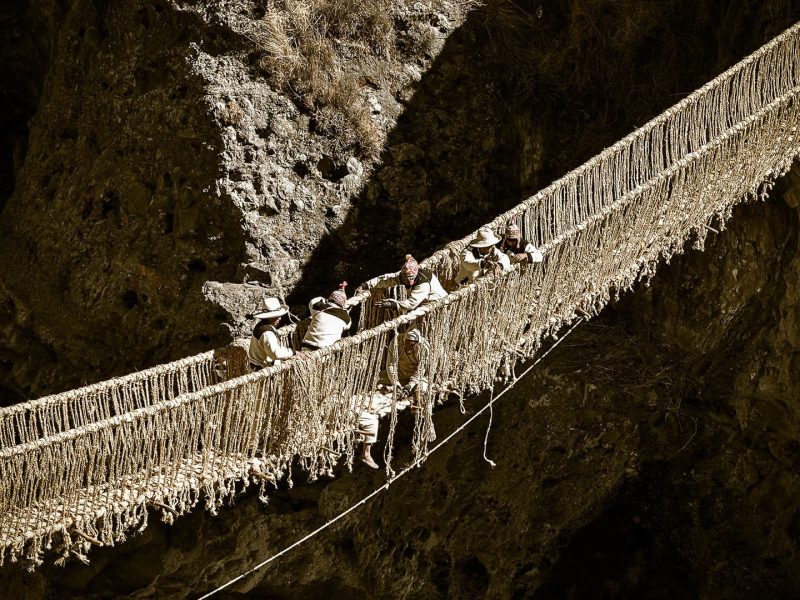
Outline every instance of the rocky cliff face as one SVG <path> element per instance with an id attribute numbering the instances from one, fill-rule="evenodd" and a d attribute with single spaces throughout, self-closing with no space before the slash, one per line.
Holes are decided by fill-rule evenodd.
<path id="1" fill-rule="evenodd" d="M 200 289 L 208 277 L 233 277 L 242 245 L 237 213 L 214 190 L 222 144 L 220 130 L 205 116 L 204 83 L 186 59 L 195 35 L 214 40 L 213 28 L 192 14 L 149 3 L 78 3 L 67 6 L 32 5 L 31 11 L 43 13 L 51 52 L 36 113 L 29 125 L 26 155 L 16 173 L 16 186 L 0 219 L 2 231 L 3 359 L 6 387 L 38 393 L 97 379 L 126 365 L 125 371 L 202 349 L 217 340 L 220 316 L 204 304 Z M 188 318 L 176 320 L 170 314 L 184 314 Z"/>
<path id="2" fill-rule="evenodd" d="M 363 95 L 386 138 L 386 150 L 375 158 L 333 146 L 316 130 L 304 108 L 274 88 L 245 32 L 257 8 L 239 3 L 23 3 L 10 29 L 34 28 L 38 35 L 3 47 L 3 77 L 27 91 L 3 101 L 34 117 L 27 128 L 9 127 L 3 185 L 13 173 L 14 188 L 0 217 L 0 391 L 7 397 L 52 391 L 211 347 L 224 339 L 219 322 L 237 326 L 263 288 L 240 284 L 246 275 L 301 299 L 344 276 L 354 281 L 386 268 L 410 248 L 422 256 L 438 244 L 462 234 L 628 132 L 797 19 L 799 7 L 791 2 L 671 2 L 650 6 L 595 1 L 515 3 L 499 1 L 463 15 L 455 4 L 407 6 L 397 19 L 411 37 L 434 34 L 427 53 L 394 57 L 388 82 L 364 80 Z M 735 597 L 797 595 L 798 461 L 798 177 L 795 170 L 767 203 L 741 207 L 725 233 L 708 237 L 705 253 L 690 251 L 662 269 L 649 288 L 641 288 L 568 337 L 497 409 L 487 451 L 496 469 L 482 459 L 485 420 L 448 445 L 382 496 L 319 538 L 237 585 L 227 597 L 310 597 L 350 593 L 373 597 Z M 383 475 L 359 471 L 336 480 L 277 490 L 266 508 L 249 494 L 215 518 L 199 510 L 169 528 L 156 523 L 118 549 L 98 549 L 88 568 L 78 563 L 29 575 L 10 565 L 0 573 L 8 597 L 186 597 L 206 591 L 260 561 L 383 483 Z M 456 406 L 436 414 L 440 438 L 464 420 Z"/>

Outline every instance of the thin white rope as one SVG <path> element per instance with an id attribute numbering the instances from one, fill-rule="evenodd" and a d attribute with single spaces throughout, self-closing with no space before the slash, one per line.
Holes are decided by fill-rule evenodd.
<path id="1" fill-rule="evenodd" d="M 520 375 L 512 381 L 498 394 L 490 398 L 490 401 L 429 451 L 426 455 L 414 461 L 392 477 L 383 485 L 370 493 L 354 504 L 302 538 L 248 570 L 199 598 L 199 600 L 205 600 L 225 589 L 294 549 L 317 535 L 388 488 L 393 483 L 418 466 L 431 454 L 447 443 L 467 427 L 512 388 L 534 368 L 586 319 L 581 318 L 558 340 Z"/>
<path id="2" fill-rule="evenodd" d="M 484 460 L 493 468 L 496 467 L 496 463 L 487 456 L 487 451 L 489 436 L 491 430 L 493 418 L 493 410 L 492 405 L 494 401 L 494 386 L 492 386 L 490 400 L 488 404 L 490 408 L 489 413 L 489 422 L 487 426 L 484 442 L 483 455 Z M 512 382 L 515 383 L 516 381 Z"/>

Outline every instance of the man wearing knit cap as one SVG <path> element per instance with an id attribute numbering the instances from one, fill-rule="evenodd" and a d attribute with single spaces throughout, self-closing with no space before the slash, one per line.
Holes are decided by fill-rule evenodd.
<path id="1" fill-rule="evenodd" d="M 302 344 L 303 349 L 314 350 L 332 345 L 341 338 L 345 331 L 351 327 L 351 321 L 347 306 L 347 298 L 345 290 L 347 281 L 341 283 L 338 289 L 332 292 L 326 300 L 321 299 L 311 307 L 312 319 L 304 336 Z"/>
<path id="2" fill-rule="evenodd" d="M 543 255 L 539 250 L 528 241 L 522 238 L 520 226 L 514 221 L 510 220 L 507 224 L 505 232 L 498 246 L 500 251 L 509 256 L 512 263 L 538 263 L 543 261 Z"/>
<path id="3" fill-rule="evenodd" d="M 422 304 L 443 298 L 447 295 L 436 275 L 429 271 L 420 268 L 418 262 L 410 255 L 406 255 L 404 263 L 399 272 L 385 274 L 368 280 L 357 292 L 363 288 L 368 290 L 392 288 L 396 286 L 404 286 L 407 298 L 403 300 L 387 299 L 382 301 L 379 305 L 389 308 L 407 311 L 413 310 Z"/>
<path id="4" fill-rule="evenodd" d="M 508 256 L 500 251 L 495 245 L 501 241 L 490 228 L 484 227 L 479 230 L 476 237 L 470 241 L 470 245 L 462 251 L 459 272 L 456 277 L 456 281 L 460 284 L 466 284 L 470 283 L 480 276 L 490 273 L 500 273 L 511 269 L 511 262 Z"/>

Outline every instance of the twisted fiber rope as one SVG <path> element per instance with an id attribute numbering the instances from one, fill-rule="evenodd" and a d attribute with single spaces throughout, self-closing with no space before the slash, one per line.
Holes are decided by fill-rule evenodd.
<path id="1" fill-rule="evenodd" d="M 489 226 L 498 228 L 538 203 L 553 203 L 542 213 L 550 220 L 523 221 L 523 234 L 538 247 L 546 243 L 563 223 L 561 205 L 554 203 L 555 195 L 560 194 L 561 199 L 572 198 L 567 208 L 576 210 L 569 221 L 576 224 L 603 206 L 599 198 L 612 198 L 633 190 L 639 182 L 646 181 L 678 158 L 697 150 L 729 127 L 768 104 L 784 91 L 800 83 L 800 65 L 796 59 L 800 54 L 800 23 L 798 23 L 716 77 L 666 111 L 522 203 L 496 218 Z M 458 269 L 457 256 L 474 236 L 475 232 L 453 242 L 421 263 L 422 268 L 431 268 L 443 281 L 452 280 Z M 379 324 L 384 315 L 381 310 L 377 316 L 370 305 L 361 324 Z M 349 299 L 350 307 L 367 300 L 368 305 L 374 304 L 369 292 L 364 292 Z M 293 325 L 284 329 L 293 332 Z"/>
<path id="2" fill-rule="evenodd" d="M 798 82 L 798 64 L 795 58 L 800 52 L 800 24 L 796 24 L 770 42 L 688 96 L 680 102 L 519 206 L 498 217 L 491 225 L 496 226 L 530 208 L 530 204 L 553 202 L 556 193 L 571 199 L 565 211 L 560 203 L 555 203 L 542 213 L 548 220 L 526 221 L 523 229 L 536 245 L 542 245 L 565 224 L 579 222 L 598 210 L 604 204 L 598 199 L 622 195 L 670 164 L 676 157 L 685 155 L 717 136 L 722 131 L 772 100 L 779 91 Z M 10 412 L 0 408 L 0 444 L 4 447 L 74 427 L 169 398 L 148 388 L 138 387 L 153 369 L 12 407 Z M 472 235 L 452 243 L 422 263 L 425 267 L 433 267 L 444 280 L 451 279 L 455 272 L 454 255 L 465 246 Z M 359 326 L 360 331 L 381 321 L 385 315 L 382 310 L 373 308 L 374 299 L 369 299 Z M 169 372 L 191 367 L 193 361 L 209 359 L 209 352 L 199 356 L 164 365 Z M 299 340 L 294 339 L 295 325 L 280 330 L 285 343 L 298 348 Z M 106 402 L 105 392 L 112 394 L 113 411 L 97 405 Z M 351 307 L 370 297 L 365 293 L 350 299 Z M 55 406 L 62 403 L 69 405 L 64 411 Z M 564 222 L 562 212 L 569 212 L 569 219 Z M 681 131 L 682 135 L 675 139 L 674 131 Z M 43 413 L 27 415 L 28 411 Z"/>
<path id="3" fill-rule="evenodd" d="M 182 359 L 117 378 L 61 393 L 7 407 L 0 408 L 0 447 L 8 447 L 31 441 L 97 421 L 202 388 L 211 383 L 214 352 L 209 352 Z"/>
<path id="4" fill-rule="evenodd" d="M 693 153 L 578 224 L 570 222 L 581 210 L 533 201 L 520 209 L 527 223 L 544 223 L 541 213 L 550 213 L 561 229 L 552 230 L 542 265 L 518 269 L 503 277 L 488 276 L 445 298 L 300 359 L 94 423 L 0 450 L 0 536 L 3 546 L 0 560 L 24 555 L 36 565 L 43 550 L 57 544 L 65 554 L 82 555 L 89 543 L 73 536 L 74 527 L 106 544 L 121 540 L 132 527 L 145 527 L 147 502 L 169 507 L 167 519 L 192 507 L 204 492 L 208 509 L 214 510 L 235 492 L 235 482 L 248 479 L 252 465 L 271 478 L 290 477 L 295 456 L 312 477 L 329 471 L 342 451 L 352 465 L 353 416 L 374 385 L 389 336 L 415 320 L 431 343 L 428 393 L 415 430 L 413 448 L 417 459 L 425 456 L 432 432 L 431 403 L 451 390 L 462 395 L 493 387 L 496 372 L 513 372 L 513 364 L 535 352 L 544 336 L 575 320 L 575 310 L 596 311 L 610 299 L 610 289 L 623 290 L 652 274 L 658 261 L 682 250 L 684 240 L 693 235 L 701 246 L 709 218 L 727 219 L 732 206 L 745 197 L 757 196 L 787 168 L 799 149 L 793 135 L 800 118 L 796 87 Z"/>
<path id="5" fill-rule="evenodd" d="M 474 287 L 480 290 L 483 289 L 483 290 L 488 289 L 488 285 L 487 286 L 479 287 L 481 286 L 476 286 Z M 157 429 L 159 430 L 163 430 L 163 426 L 161 426 Z M 230 448 L 226 448 L 225 450 L 229 452 L 230 450 Z M 460 322 L 464 322 L 463 320 Z M 466 294 L 465 297 L 467 297 Z M 485 280 L 488 281 L 490 280 Z"/>
<path id="6" fill-rule="evenodd" d="M 677 158 L 693 152 L 718 136 L 721 132 L 767 105 L 800 82 L 800 35 L 800 22 L 688 96 L 674 106 L 527 200 L 496 218 L 489 226 L 496 228 L 538 204 L 545 204 L 547 209 L 539 213 L 540 220 L 523 219 L 523 234 L 538 246 L 544 245 L 559 229 L 570 225 L 558 200 L 569 200 L 569 208 L 580 206 L 584 216 L 601 208 L 611 199 L 632 190 L 641 182 L 651 178 Z M 457 268 L 456 257 L 468 244 L 474 233 L 452 243 L 423 262 L 422 266 L 441 268 L 452 277 Z"/>
<path id="7" fill-rule="evenodd" d="M 421 317 L 420 324 L 433 342 L 435 356 L 437 340 L 455 343 L 459 357 L 448 371 L 449 381 L 467 391 L 477 391 L 492 385 L 492 374 L 503 359 L 499 350 L 498 338 L 503 338 L 504 328 L 522 327 L 523 319 L 497 319 L 499 303 L 527 296 L 519 286 L 527 285 L 528 289 L 539 290 L 538 280 L 544 275 L 550 278 L 550 293 L 533 298 L 548 307 L 538 313 L 545 315 L 556 313 L 564 306 L 563 294 L 571 291 L 573 296 L 569 304 L 582 300 L 578 286 L 576 297 L 575 276 L 569 268 L 552 268 L 545 264 L 543 269 L 529 269 L 515 272 L 500 280 L 488 277 L 436 303 L 377 328 L 344 341 L 341 349 L 327 349 L 308 357 L 319 363 L 312 366 L 312 360 L 298 361 L 293 377 L 284 376 L 281 383 L 305 382 L 307 391 L 324 386 L 319 395 L 304 393 L 300 395 L 300 400 L 314 396 L 323 400 L 336 391 L 337 377 L 317 376 L 328 360 L 334 373 L 356 376 L 352 370 L 354 351 L 363 350 L 361 342 L 374 339 L 377 335 Z M 114 480 L 123 480 L 141 469 L 138 464 L 131 471 L 126 470 L 141 452 L 134 443 L 139 442 L 142 448 L 151 448 L 150 440 L 155 439 L 159 456 L 140 466 L 147 469 L 154 464 L 159 465 L 164 476 L 156 483 L 169 489 L 177 487 L 178 476 L 175 457 L 184 460 L 187 438 L 189 448 L 214 448 L 214 453 L 207 452 L 202 460 L 217 455 L 235 455 L 252 451 L 252 444 L 242 445 L 238 431 L 242 430 L 240 423 L 256 423 L 259 415 L 247 409 L 258 404 L 258 397 L 264 398 L 258 387 L 249 384 L 262 384 L 269 374 L 290 374 L 292 362 L 217 386 L 168 402 L 170 410 L 190 406 L 190 401 L 199 401 L 206 419 L 205 434 L 201 436 L 199 429 L 202 419 L 194 419 L 191 411 L 162 410 L 157 406 L 148 407 L 134 413 L 110 419 L 107 424 L 92 424 L 84 430 L 100 433 L 103 440 L 116 450 L 113 454 L 92 452 L 99 446 L 94 442 L 89 442 L 77 431 L 62 433 L 45 440 L 2 451 L 3 456 L 23 457 L 30 448 L 57 448 L 56 442 L 76 443 L 84 462 L 74 463 L 66 478 L 80 477 L 97 469 L 104 473 L 108 468 Z M 797 103 L 782 102 L 780 108 L 794 108 L 794 114 L 787 111 L 753 117 L 716 143 L 682 162 L 683 169 L 675 168 L 662 175 L 656 183 L 646 186 L 617 203 L 614 208 L 621 211 L 631 206 L 634 199 L 639 201 L 638 210 L 626 215 L 630 219 L 640 215 L 653 214 L 653 207 L 646 204 L 654 199 L 663 201 L 664 190 L 658 187 L 668 180 L 673 187 L 671 197 L 680 206 L 687 210 L 686 196 L 697 193 L 697 184 L 692 185 L 693 180 L 709 173 L 707 168 L 689 177 L 683 173 L 706 155 L 718 162 L 728 156 L 728 173 L 743 160 L 742 146 L 746 141 L 752 148 L 755 141 L 761 140 L 760 153 L 767 156 L 772 148 L 771 164 L 780 163 L 783 153 L 773 150 L 775 141 L 788 140 L 790 136 L 782 135 L 782 123 L 798 123 Z M 289 443 L 274 449 L 288 461 L 293 454 L 307 458 L 306 468 L 328 468 L 329 464 L 315 453 L 318 443 L 314 436 L 303 435 L 305 430 L 315 430 L 302 422 L 309 414 L 319 420 L 311 405 L 301 403 L 297 411 L 281 414 L 298 420 L 286 423 L 284 432 L 299 437 L 295 444 Z M 558 264 L 566 267 L 582 264 L 581 248 L 585 245 L 574 241 L 589 234 L 594 248 L 598 232 L 610 231 L 612 227 L 596 227 L 604 218 L 619 225 L 616 212 L 606 211 L 601 218 L 591 220 L 586 227 L 575 229 L 554 248 L 547 248 L 546 264 L 555 258 Z M 156 420 L 147 437 L 125 429 L 109 441 L 102 436 L 138 421 L 140 415 L 153 415 Z M 699 207 L 693 220 L 681 215 L 677 227 L 684 226 L 678 237 L 681 241 L 699 215 L 702 223 L 707 217 L 704 201 L 694 201 L 692 206 Z M 209 505 L 212 509 L 228 494 L 232 493 L 232 487 L 206 486 L 205 490 L 209 495 Z M 192 505 L 196 498 L 183 492 L 171 501 L 180 510 Z M 639 259 L 629 266 L 627 283 L 631 284 L 644 263 Z M 539 324 L 538 331 L 544 331 L 557 327 L 560 321 L 552 317 Z M 725 184 L 720 187 L 708 186 L 703 191 L 707 197 L 716 197 L 728 183 L 720 179 Z M 80 486 L 73 486 L 67 504 L 79 501 Z M 608 254 L 614 256 L 610 243 L 619 244 L 617 235 L 605 237 L 609 242 Z M 512 302 L 511 307 L 534 308 L 536 303 Z M 758 138 L 754 127 L 758 122 L 767 133 Z M 631 263 L 622 262 L 605 272 L 613 273 Z M 734 189 L 744 182 L 752 187 L 748 180 L 733 178 Z M 629 252 L 618 252 L 625 261 L 637 254 Z M 357 384 L 353 384 L 342 395 L 349 398 Z M 562 318 L 567 320 L 575 317 L 570 308 Z M 493 328 L 480 325 L 492 320 L 498 325 Z M 652 232 L 657 233 L 665 224 L 657 222 Z M 90 462 L 98 454 L 102 455 L 99 465 Z M 450 332 L 440 335 L 435 333 L 437 326 L 442 333 L 447 325 Z M 455 354 L 448 348 L 438 358 Z M 448 319 L 435 319 L 442 314 L 453 317 Z M 645 232 L 645 229 L 633 228 L 634 232 Z M 68 453 L 76 451 L 72 446 L 68 446 Z M 54 464 L 48 454 L 47 463 Z M 277 468 L 286 468 L 286 461 Z M 681 187 L 689 185 L 685 193 Z M 375 380 L 370 376 L 370 387 Z M 375 356 L 368 350 L 366 356 Z M 474 318 L 479 313 L 483 318 Z M 440 310 L 450 306 L 451 310 Z"/>

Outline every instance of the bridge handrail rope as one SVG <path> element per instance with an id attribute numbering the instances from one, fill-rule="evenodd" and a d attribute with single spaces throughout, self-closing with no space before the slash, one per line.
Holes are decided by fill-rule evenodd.
<path id="1" fill-rule="evenodd" d="M 740 134 L 766 115 L 800 95 L 800 86 L 796 86 L 782 97 L 775 100 L 759 114 L 750 116 L 732 128 L 724 135 L 697 152 L 683 158 L 669 168 L 633 191 L 618 199 L 599 213 L 591 216 L 582 224 L 568 230 L 542 247 L 542 251 L 546 254 L 570 238 L 583 231 L 589 226 L 608 218 L 611 214 L 629 205 L 648 191 L 656 188 L 665 181 L 708 153 L 717 149 L 736 135 Z M 478 288 L 496 286 L 496 281 L 489 277 L 476 280 L 471 284 L 453 292 L 443 299 L 432 302 L 356 335 L 345 338 L 335 345 L 317 350 L 307 358 L 321 359 L 353 346 L 358 346 L 367 340 L 389 331 L 396 330 L 472 293 Z M 86 425 L 85 430 L 97 430 L 104 426 L 130 420 L 138 415 L 167 410 L 201 397 L 214 395 L 230 391 L 236 388 L 289 370 L 298 363 L 286 361 L 278 365 L 222 382 L 175 398 Z M 41 447 L 48 442 L 70 439 L 75 436 L 80 435 L 81 431 L 74 428 L 68 431 L 46 436 L 42 439 L 7 447 L 0 447 L 0 458 L 24 452 L 28 449 Z M 704 218 L 688 228 L 689 233 L 701 233 L 701 225 L 708 219 Z M 786 171 L 792 158 L 777 171 Z M 642 269 L 637 265 L 635 269 L 637 279 Z M 758 178 L 760 182 L 770 173 Z M 506 273 L 498 278 L 509 277 Z"/>
<path id="2" fill-rule="evenodd" d="M 146 523 L 148 504 L 169 508 L 169 514 L 182 513 L 197 502 L 202 491 L 211 510 L 234 492 L 236 481 L 249 479 L 256 464 L 263 492 L 266 478 L 290 477 L 295 459 L 312 478 L 332 470 L 342 457 L 352 466 L 356 417 L 377 381 L 381 358 L 392 335 L 413 321 L 433 346 L 427 367 L 430 389 L 417 416 L 413 446 L 417 459 L 427 453 L 433 403 L 453 390 L 461 395 L 492 388 L 497 372 L 536 352 L 543 337 L 578 319 L 576 311 L 591 315 L 608 302 L 613 291 L 628 289 L 639 279 L 651 276 L 658 261 L 682 250 L 685 240 L 694 235 L 701 245 L 711 218 L 724 223 L 736 202 L 758 195 L 788 168 L 800 151 L 796 130 L 800 120 L 799 67 L 779 52 L 776 60 L 792 73 L 775 75 L 786 87 L 778 94 L 771 85 L 745 85 L 742 93 L 759 89 L 758 109 L 738 118 L 714 116 L 713 123 L 731 123 L 723 129 L 708 127 L 718 134 L 697 147 L 692 144 L 703 138 L 689 134 L 691 151 L 678 157 L 662 147 L 674 143 L 674 136 L 660 136 L 659 147 L 643 143 L 640 151 L 670 158 L 658 172 L 640 165 L 629 170 L 622 157 L 645 160 L 616 144 L 606 151 L 630 176 L 609 176 L 610 185 L 601 185 L 602 164 L 580 168 L 492 222 L 496 226 L 511 216 L 519 216 L 526 231 L 545 251 L 542 264 L 517 269 L 500 277 L 489 276 L 421 308 L 295 360 L 72 429 L 0 449 L 0 558 L 26 556 L 35 563 L 55 536 L 66 550 L 87 546 L 86 537 L 107 545 L 123 539 L 129 529 Z M 463 239 L 428 259 L 444 278 L 454 270 Z M 707 110 L 727 109 L 741 93 L 730 93 Z M 755 64 L 766 54 L 763 49 L 742 63 Z M 779 48 L 797 48 L 797 39 Z M 594 173 L 583 181 L 576 173 Z"/>
<path id="3" fill-rule="evenodd" d="M 0 408 L 0 448 L 38 439 L 47 435 L 64 431 L 165 400 L 204 387 L 212 382 L 212 372 L 214 361 L 214 350 L 125 375 L 106 382 L 101 382 L 7 407 Z"/>
<path id="4" fill-rule="evenodd" d="M 579 198 L 593 198 L 593 212 L 612 199 L 629 191 L 667 167 L 678 157 L 691 153 L 719 135 L 724 130 L 773 101 L 780 93 L 800 81 L 800 65 L 796 59 L 800 52 L 800 23 L 798 23 L 716 77 L 666 111 L 528 199 L 499 216 L 488 225 L 494 229 L 501 229 L 506 222 L 539 203 L 554 202 L 567 196 L 574 207 L 580 207 Z M 453 242 L 424 261 L 421 267 L 433 269 L 442 281 L 451 279 L 457 270 L 456 257 L 474 236 L 474 232 Z M 524 219 L 521 224 L 523 235 L 538 247 L 546 243 L 549 237 L 550 226 L 557 228 L 559 214 L 556 206 L 540 214 L 552 220 Z M 369 322 L 362 324 L 362 328 L 370 328 L 383 312 L 366 309 Z M 716 109 L 696 111 L 701 102 Z M 677 140 L 671 134 L 676 130 L 688 135 Z M 368 294 L 363 294 L 357 301 L 367 300 L 368 305 L 373 303 Z M 589 213 L 584 209 L 575 214 L 584 217 Z"/>

